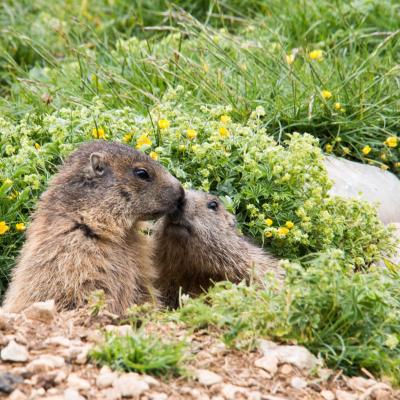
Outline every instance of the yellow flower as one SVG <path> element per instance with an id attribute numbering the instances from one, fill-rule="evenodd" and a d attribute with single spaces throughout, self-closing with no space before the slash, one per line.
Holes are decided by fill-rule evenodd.
<path id="1" fill-rule="evenodd" d="M 151 151 L 149 155 L 153 160 L 157 161 L 159 157 L 158 153 L 153 151 Z"/>
<path id="2" fill-rule="evenodd" d="M 277 231 L 279 235 L 285 236 L 286 235 L 289 233 L 289 229 L 285 227 L 279 227 Z"/>
<path id="3" fill-rule="evenodd" d="M 182 144 L 178 146 L 179 151 L 184 152 L 186 150 L 186 146 Z"/>
<path id="4" fill-rule="evenodd" d="M 337 102 L 335 102 L 334 107 L 336 110 L 341 110 L 341 103 Z"/>
<path id="5" fill-rule="evenodd" d="M 92 136 L 97 139 L 104 139 L 105 137 L 105 132 L 103 128 L 98 128 L 94 127 L 92 131 Z"/>
<path id="6" fill-rule="evenodd" d="M 197 132 L 193 129 L 188 129 L 187 132 L 187 138 L 191 140 L 195 139 L 197 136 Z"/>
<path id="7" fill-rule="evenodd" d="M 26 228 L 25 224 L 23 223 L 17 223 L 15 226 L 16 230 L 21 232 L 25 230 Z"/>
<path id="8" fill-rule="evenodd" d="M 395 162 L 394 165 L 396 168 L 400 168 L 400 162 Z"/>
<path id="9" fill-rule="evenodd" d="M 268 237 L 272 237 L 272 232 L 270 231 L 266 231 L 264 235 L 266 236 L 264 237 L 270 238 Z"/>
<path id="10" fill-rule="evenodd" d="M 330 99 L 332 97 L 332 93 L 330 91 L 326 90 L 322 90 L 321 93 L 322 97 L 326 100 Z"/>
<path id="11" fill-rule="evenodd" d="M 170 122 L 166 119 L 162 119 L 158 121 L 158 125 L 160 129 L 168 129 L 170 126 Z"/>
<path id="12" fill-rule="evenodd" d="M 36 143 L 35 142 L 34 146 L 36 150 L 39 150 L 41 148 L 40 144 Z"/>
<path id="13" fill-rule="evenodd" d="M 332 153 L 333 149 L 333 146 L 330 144 L 326 144 L 325 147 L 325 151 L 328 153 Z"/>
<path id="14" fill-rule="evenodd" d="M 265 221 L 265 224 L 268 226 L 272 226 L 273 224 L 273 220 L 269 218 L 268 217 Z"/>
<path id="15" fill-rule="evenodd" d="M 13 181 L 11 179 L 7 178 L 6 178 L 3 183 L 5 185 L 11 186 L 13 183 Z"/>
<path id="16" fill-rule="evenodd" d="M 321 50 L 314 50 L 310 52 L 309 51 L 309 56 L 311 60 L 322 61 L 323 57 L 323 51 Z"/>
<path id="17" fill-rule="evenodd" d="M 362 152 L 364 155 L 368 155 L 371 151 L 372 150 L 370 146 L 368 145 L 367 145 L 363 147 Z"/>
<path id="18" fill-rule="evenodd" d="M 393 148 L 397 147 L 398 143 L 398 140 L 396 136 L 391 136 L 386 139 L 384 143 L 385 144 L 389 147 Z"/>
<path id="19" fill-rule="evenodd" d="M 290 229 L 293 228 L 294 224 L 292 221 L 287 221 L 285 224 L 286 227 Z"/>
<path id="20" fill-rule="evenodd" d="M 220 127 L 219 129 L 219 133 L 221 137 L 225 138 L 230 136 L 230 134 L 228 130 L 224 127 Z"/>
<path id="21" fill-rule="evenodd" d="M 387 154 L 383 153 L 382 154 L 381 152 L 380 157 L 383 161 L 387 161 L 388 157 Z"/>
<path id="22" fill-rule="evenodd" d="M 132 134 L 125 134 L 122 139 L 123 142 L 126 143 L 130 142 L 132 138 Z"/>
<path id="23" fill-rule="evenodd" d="M 285 57 L 286 61 L 288 65 L 292 65 L 294 63 L 295 59 L 295 55 L 291 54 L 287 54 Z"/>
<path id="24" fill-rule="evenodd" d="M 230 116 L 226 115 L 221 115 L 220 119 L 222 123 L 226 124 L 227 123 L 231 122 L 231 120 Z"/>
<path id="25" fill-rule="evenodd" d="M 5 221 L 0 221 L 0 235 L 2 235 L 6 233 L 10 229 L 8 225 L 7 225 Z"/>
<path id="26" fill-rule="evenodd" d="M 139 149 L 146 145 L 150 146 L 152 145 L 152 141 L 150 139 L 147 135 L 141 135 L 138 139 L 136 144 L 136 148 Z"/>

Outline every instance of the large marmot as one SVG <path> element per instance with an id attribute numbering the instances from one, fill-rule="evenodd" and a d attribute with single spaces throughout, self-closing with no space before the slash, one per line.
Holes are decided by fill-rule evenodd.
<path id="1" fill-rule="evenodd" d="M 93 290 L 104 290 L 109 310 L 116 313 L 123 313 L 130 305 L 154 299 L 158 294 L 153 285 L 157 273 L 152 265 L 146 238 L 138 230 L 139 221 L 154 219 L 175 210 L 184 197 L 184 191 L 179 182 L 160 165 L 145 154 L 121 144 L 103 141 L 95 141 L 81 145 L 67 160 L 52 180 L 48 189 L 42 195 L 27 232 L 27 238 L 12 276 L 12 280 L 5 298 L 4 307 L 7 311 L 18 312 L 34 302 L 54 298 L 58 309 L 70 309 L 83 305 Z"/>
<path id="2" fill-rule="evenodd" d="M 208 288 L 213 282 L 227 280 L 237 283 L 245 279 L 249 281 L 251 277 L 262 278 L 268 271 L 272 271 L 277 278 L 282 278 L 283 272 L 278 265 L 279 261 L 259 248 L 253 245 L 237 231 L 235 217 L 226 210 L 217 197 L 206 193 L 191 190 L 186 192 L 185 201 L 176 213 L 164 217 L 158 221 L 154 228 L 153 239 L 153 260 L 160 273 L 156 286 L 161 292 L 162 298 L 166 305 L 174 308 L 178 306 L 180 287 L 183 294 L 198 295 Z"/>

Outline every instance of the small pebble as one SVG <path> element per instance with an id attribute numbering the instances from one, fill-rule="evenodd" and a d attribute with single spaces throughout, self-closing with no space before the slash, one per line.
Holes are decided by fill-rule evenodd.
<path id="1" fill-rule="evenodd" d="M 17 344 L 14 340 L 11 340 L 6 347 L 4 347 L 1 351 L 0 355 L 2 360 L 5 361 L 20 362 L 24 362 L 28 361 L 28 356 L 29 358 L 28 352 L 25 346 Z"/>
<path id="2" fill-rule="evenodd" d="M 90 383 L 86 380 L 82 378 L 75 374 L 70 374 L 67 380 L 68 387 L 78 390 L 89 390 L 91 387 Z"/>
<path id="3" fill-rule="evenodd" d="M 211 371 L 204 369 L 199 369 L 195 371 L 195 373 L 196 377 L 200 384 L 207 386 L 209 386 L 222 382 L 222 377 L 219 375 Z"/>
<path id="4" fill-rule="evenodd" d="M 300 390 L 305 388 L 306 386 L 307 388 L 307 382 L 303 379 L 299 377 L 293 377 L 290 382 L 290 385 L 295 389 L 296 389 Z"/>

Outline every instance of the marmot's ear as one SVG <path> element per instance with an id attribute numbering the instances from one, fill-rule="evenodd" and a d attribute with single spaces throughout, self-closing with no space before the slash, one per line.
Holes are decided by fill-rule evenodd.
<path id="1" fill-rule="evenodd" d="M 90 160 L 91 172 L 96 176 L 100 176 L 104 175 L 105 171 L 105 165 L 104 154 L 96 152 L 95 152 L 90 155 Z"/>

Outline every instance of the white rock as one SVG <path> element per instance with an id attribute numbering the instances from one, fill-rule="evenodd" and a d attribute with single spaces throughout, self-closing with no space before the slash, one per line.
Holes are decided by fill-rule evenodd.
<path id="1" fill-rule="evenodd" d="M 257 391 L 253 391 L 247 394 L 247 398 L 250 400 L 260 400 L 262 399 L 262 395 L 261 392 Z"/>
<path id="2" fill-rule="evenodd" d="M 28 307 L 24 312 L 24 313 L 27 318 L 37 320 L 46 323 L 48 323 L 52 321 L 56 313 L 56 309 L 54 300 L 49 300 L 42 302 L 37 302 Z"/>
<path id="3" fill-rule="evenodd" d="M 271 352 L 269 351 L 279 347 L 280 346 L 270 340 L 266 340 L 262 339 L 258 341 L 258 346 L 261 351 L 264 355 L 267 355 Z"/>
<path id="4" fill-rule="evenodd" d="M 346 380 L 346 382 L 347 386 L 351 389 L 363 392 L 370 387 L 376 384 L 377 383 L 376 381 L 372 379 L 368 379 L 361 377 L 353 377 Z"/>
<path id="5" fill-rule="evenodd" d="M 96 380 L 96 384 L 98 388 L 106 388 L 112 386 L 113 382 L 118 378 L 118 375 L 116 373 L 110 372 L 106 372 L 104 373 L 99 375 Z"/>
<path id="6" fill-rule="evenodd" d="M 332 391 L 328 390 L 323 390 L 320 392 L 321 396 L 325 399 L 323 400 L 335 400 L 335 395 Z"/>
<path id="7" fill-rule="evenodd" d="M 234 400 L 235 398 L 236 393 L 243 393 L 245 389 L 231 384 L 223 384 L 221 388 L 221 394 L 228 400 Z"/>
<path id="8" fill-rule="evenodd" d="M 128 373 L 123 375 L 116 379 L 113 383 L 113 387 L 119 391 L 123 397 L 131 397 L 138 396 L 147 390 L 149 390 L 149 384 L 146 382 L 140 379 L 139 375 L 135 373 Z"/>
<path id="9" fill-rule="evenodd" d="M 48 355 L 41 355 L 40 357 L 32 361 L 27 365 L 27 369 L 31 372 L 35 374 L 40 373 L 47 372 L 57 368 L 62 368 L 65 364 L 64 358 L 60 356 Z"/>
<path id="10" fill-rule="evenodd" d="M 117 389 L 113 388 L 109 388 L 104 390 L 103 390 L 100 392 L 101 396 L 102 399 L 109 400 L 117 400 L 121 399 L 121 394 Z"/>
<path id="11" fill-rule="evenodd" d="M 317 358 L 313 355 L 305 348 L 301 346 L 292 346 L 286 345 L 284 346 L 280 346 L 267 350 L 269 355 L 274 355 L 278 360 L 279 364 L 287 363 L 296 366 L 297 368 L 309 371 L 317 365 Z"/>
<path id="12" fill-rule="evenodd" d="M 278 358 L 272 353 L 271 353 L 255 361 L 255 366 L 263 369 L 273 376 L 277 372 L 278 368 Z"/>
<path id="13" fill-rule="evenodd" d="M 85 398 L 79 394 L 79 392 L 75 389 L 71 388 L 67 388 L 64 392 L 64 399 L 67 400 L 85 400 Z"/>
<path id="14" fill-rule="evenodd" d="M 72 374 L 68 376 L 67 383 L 69 387 L 70 388 L 78 390 L 89 390 L 91 387 L 90 383 L 86 380 L 82 378 L 75 374 Z"/>
<path id="15" fill-rule="evenodd" d="M 340 390 L 336 390 L 336 396 L 337 400 L 357 400 L 357 396 L 349 392 L 344 391 Z"/>
<path id="16" fill-rule="evenodd" d="M 295 389 L 296 389 L 300 390 L 305 388 L 306 386 L 307 388 L 307 382 L 303 379 L 299 377 L 292 377 L 291 382 L 290 380 L 290 385 Z"/>
<path id="17" fill-rule="evenodd" d="M 0 355 L 2 360 L 4 361 L 21 362 L 25 362 L 27 361 L 29 356 L 26 347 L 22 345 L 17 344 L 14 340 L 11 340 L 6 347 L 4 347 L 1 351 Z"/>
<path id="18" fill-rule="evenodd" d="M 44 343 L 46 345 L 53 345 L 65 347 L 69 347 L 71 346 L 71 342 L 68 338 L 61 336 L 54 336 L 56 337 L 51 337 L 45 340 Z"/>
<path id="19" fill-rule="evenodd" d="M 54 379 L 54 382 L 58 384 L 64 381 L 65 381 L 66 377 L 67 377 L 66 373 L 62 370 L 60 370 L 57 374 Z"/>
<path id="20" fill-rule="evenodd" d="M 149 396 L 150 400 L 166 400 L 168 399 L 168 395 L 165 393 L 153 392 L 155 393 L 150 393 Z"/>
<path id="21" fill-rule="evenodd" d="M 143 375 L 142 378 L 143 380 L 151 386 L 159 386 L 160 384 L 158 380 L 151 376 L 147 375 Z"/>
<path id="22" fill-rule="evenodd" d="M 46 392 L 44 388 L 40 388 L 36 389 L 33 389 L 30 394 L 30 399 L 33 399 L 38 397 L 40 398 L 44 396 Z"/>
<path id="23" fill-rule="evenodd" d="M 196 377 L 200 384 L 207 386 L 209 386 L 222 382 L 222 377 L 219 375 L 211 371 L 204 369 L 199 369 L 195 371 L 195 373 Z"/>
<path id="24" fill-rule="evenodd" d="M 26 400 L 28 397 L 21 391 L 17 389 L 16 389 L 9 395 L 8 400 Z"/>
<path id="25" fill-rule="evenodd" d="M 400 180 L 393 174 L 387 171 L 384 171 L 377 167 L 350 161 L 349 160 L 328 156 L 324 161 L 329 177 L 333 182 L 333 186 L 330 193 L 334 195 L 338 195 L 347 198 L 360 198 L 371 203 L 379 202 L 378 214 L 383 223 L 400 222 Z"/>

